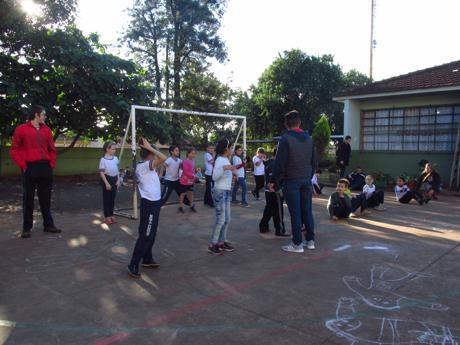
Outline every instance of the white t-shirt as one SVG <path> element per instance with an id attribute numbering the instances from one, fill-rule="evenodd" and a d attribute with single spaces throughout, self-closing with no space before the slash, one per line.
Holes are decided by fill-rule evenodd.
<path id="1" fill-rule="evenodd" d="M 119 162 L 118 157 L 114 156 L 111 158 L 102 157 L 100 161 L 99 167 L 99 171 L 104 173 L 106 175 L 113 177 L 115 177 L 119 175 Z"/>
<path id="2" fill-rule="evenodd" d="M 261 175 L 265 175 L 265 167 L 263 163 L 263 160 L 256 155 L 256 156 L 253 157 L 254 171 L 254 175 L 260 176 Z M 256 166 L 256 162 L 257 163 L 260 162 L 262 163 L 258 166 Z"/>
<path id="3" fill-rule="evenodd" d="M 168 157 L 164 163 L 166 167 L 165 172 L 165 180 L 171 181 L 175 181 L 179 180 L 179 175 L 180 165 L 182 161 L 179 157 L 175 159 L 172 157 Z"/>
<path id="4" fill-rule="evenodd" d="M 396 185 L 394 190 L 395 190 L 396 197 L 397 201 L 406 194 L 410 190 L 408 186 L 404 184 L 403 186 Z"/>
<path id="5" fill-rule="evenodd" d="M 231 190 L 232 180 L 232 171 L 228 170 L 224 170 L 223 167 L 230 164 L 230 160 L 226 157 L 218 156 L 215 162 L 213 173 L 214 188 L 222 190 L 227 190 L 227 191 Z"/>
<path id="6" fill-rule="evenodd" d="M 212 176 L 213 172 L 213 155 L 208 152 L 207 151 L 204 155 L 205 167 L 205 175 Z"/>
<path id="7" fill-rule="evenodd" d="M 375 185 L 373 183 L 370 187 L 368 184 L 365 184 L 363 188 L 363 193 L 366 194 L 366 198 L 369 199 L 375 191 L 376 189 Z"/>
<path id="8" fill-rule="evenodd" d="M 245 169 L 243 166 L 236 171 L 236 176 L 239 178 L 244 178 L 245 176 Z M 238 166 L 242 164 L 242 160 L 239 156 L 235 155 L 232 160 L 233 160 L 233 164 L 234 166 Z"/>
<path id="9" fill-rule="evenodd" d="M 153 169 L 151 171 L 151 161 L 147 161 L 143 162 L 138 162 L 136 169 L 136 176 L 141 197 L 151 201 L 157 201 L 161 199 L 161 186 L 159 178 L 157 172 Z"/>
<path id="10" fill-rule="evenodd" d="M 316 185 L 318 185 L 318 179 L 316 175 L 317 174 L 314 174 L 311 180 L 313 186 Z"/>

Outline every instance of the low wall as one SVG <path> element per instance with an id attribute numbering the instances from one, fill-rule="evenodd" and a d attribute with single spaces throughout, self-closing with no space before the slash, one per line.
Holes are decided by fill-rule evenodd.
<path id="1" fill-rule="evenodd" d="M 362 167 L 364 172 L 369 173 L 381 172 L 389 174 L 393 177 L 396 177 L 404 173 L 411 175 L 415 175 L 420 173 L 421 169 L 417 164 L 423 159 L 435 164 L 435 169 L 439 172 L 443 184 L 448 184 L 450 176 L 453 153 L 425 153 L 385 152 L 372 152 L 352 151 L 350 165 L 347 170 L 347 173 L 353 170 L 358 166 Z"/>
<path id="2" fill-rule="evenodd" d="M 58 153 L 58 157 L 56 163 L 55 175 L 59 176 L 63 176 L 87 174 L 98 174 L 99 162 L 102 155 L 102 150 L 99 148 L 72 148 L 62 153 Z M 2 148 L 0 159 L 0 176 L 13 176 L 20 175 L 20 170 L 13 162 L 10 157 L 8 148 Z M 120 164 L 120 168 L 131 167 L 131 151 L 125 149 L 123 153 L 122 161 Z M 204 152 L 199 150 L 195 160 L 197 167 L 204 167 Z M 163 153 L 168 156 L 167 150 L 162 150 Z M 115 155 L 119 156 L 119 149 Z M 185 150 L 181 156 L 185 156 Z"/>

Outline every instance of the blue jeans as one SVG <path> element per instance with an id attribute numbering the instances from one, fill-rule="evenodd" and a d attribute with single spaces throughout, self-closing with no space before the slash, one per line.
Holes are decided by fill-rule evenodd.
<path id="1" fill-rule="evenodd" d="M 312 184 L 310 179 L 294 179 L 292 180 L 284 180 L 284 197 L 288 206 L 291 218 L 291 222 L 293 242 L 296 246 L 302 243 L 302 236 L 301 229 L 303 223 L 306 228 L 306 241 L 314 240 L 314 222 L 312 210 Z"/>
<path id="2" fill-rule="evenodd" d="M 228 227 L 231 217 L 230 194 L 231 194 L 230 190 L 223 190 L 214 188 L 212 192 L 213 199 L 216 212 L 216 219 L 211 236 L 210 241 L 212 245 L 225 242 L 226 240 L 227 231 Z"/>
<path id="3" fill-rule="evenodd" d="M 234 186 L 232 192 L 232 201 L 236 201 L 237 199 L 237 194 L 239 186 L 241 186 L 242 192 L 242 202 L 243 204 L 247 204 L 246 196 L 247 194 L 247 187 L 246 180 L 244 177 L 240 177 L 235 181 Z"/>

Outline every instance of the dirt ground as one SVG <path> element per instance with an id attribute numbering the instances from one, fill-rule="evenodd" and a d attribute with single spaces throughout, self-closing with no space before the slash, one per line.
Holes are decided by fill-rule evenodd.
<path id="1" fill-rule="evenodd" d="M 314 199 L 317 248 L 301 254 L 283 253 L 280 248 L 288 240 L 259 234 L 258 225 L 265 202 L 252 201 L 249 209 L 233 206 L 229 237 L 237 250 L 219 257 L 208 255 L 206 248 L 214 220 L 214 211 L 199 204 L 198 214 L 179 215 L 174 203 L 162 208 L 154 256 L 161 264 L 160 269 L 143 269 L 140 281 L 129 278 L 125 269 L 136 238 L 138 221 L 123 218 L 109 227 L 102 223 L 100 193 L 97 181 L 85 178 L 56 179 L 53 203 L 55 223 L 65 231 L 59 235 L 43 234 L 38 212 L 31 239 L 17 238 L 21 227 L 21 187 L 19 179 L 0 180 L 0 344 L 66 344 L 108 345 L 113 344 L 291 344 L 460 344 L 460 199 L 452 195 L 441 195 L 440 200 L 421 206 L 415 204 L 401 205 L 396 203 L 392 194 L 386 195 L 386 211 L 373 211 L 367 216 L 334 223 L 329 220 L 326 210 L 327 195 Z M 118 205 L 125 208 L 130 206 L 131 190 L 126 188 L 120 191 Z"/>

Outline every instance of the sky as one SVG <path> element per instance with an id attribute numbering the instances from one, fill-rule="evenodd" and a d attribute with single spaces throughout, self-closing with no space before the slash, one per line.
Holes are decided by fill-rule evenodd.
<path id="1" fill-rule="evenodd" d="M 354 69 L 369 75 L 370 20 L 371 0 L 228 0 L 227 10 L 223 19 L 220 35 L 226 42 L 228 50 L 228 61 L 224 64 L 213 62 L 212 69 L 219 79 L 235 88 L 246 90 L 251 84 L 255 84 L 262 73 L 283 51 L 295 48 L 300 49 L 310 55 L 330 54 L 334 56 L 334 61 L 342 66 L 344 71 Z M 458 14 L 460 13 L 460 0 L 376 0 L 375 23 L 375 39 L 377 43 L 374 53 L 374 79 L 379 80 L 460 59 L 460 54 Z M 113 45 L 112 53 L 124 56 L 124 53 L 115 47 L 121 34 L 129 21 L 126 9 L 133 0 L 79 0 L 79 12 L 76 25 L 86 33 L 95 32 L 99 33 L 103 43 Z"/>

